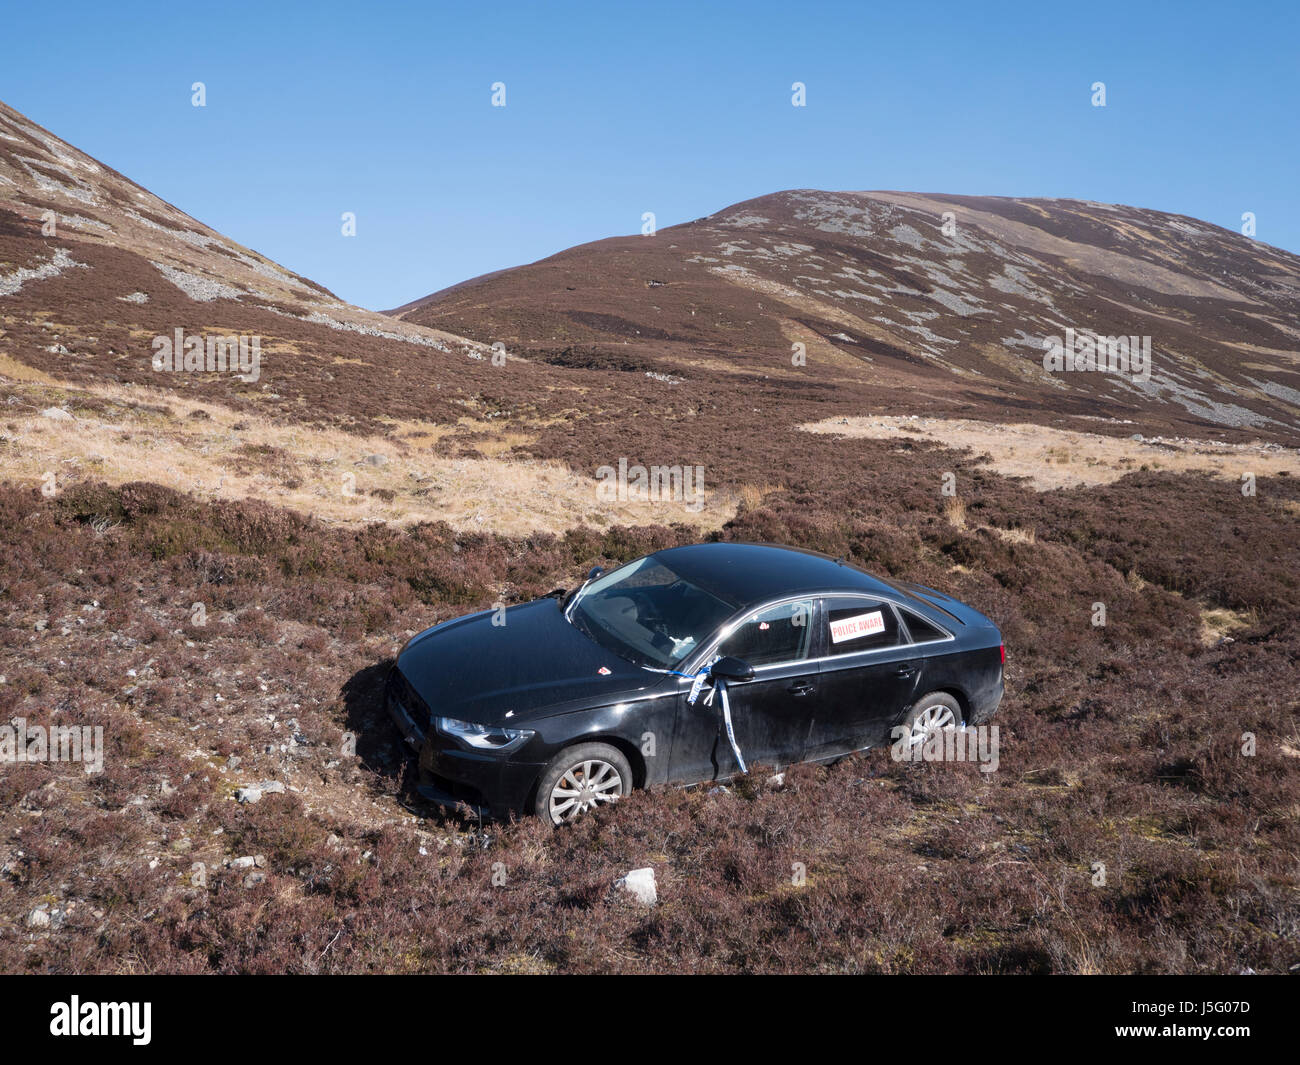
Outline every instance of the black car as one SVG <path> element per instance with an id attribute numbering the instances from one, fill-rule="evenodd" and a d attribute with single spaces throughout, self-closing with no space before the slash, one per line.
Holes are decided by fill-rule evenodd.
<path id="1" fill-rule="evenodd" d="M 934 727 L 981 723 L 994 713 L 1002 697 L 1004 651 L 1000 632 L 985 616 L 951 598 L 921 586 L 875 578 L 850 564 L 814 552 L 762 544 L 708 543 L 659 551 L 605 573 L 595 569 L 577 590 L 449 621 L 414 636 L 401 651 L 389 677 L 386 704 L 407 741 L 420 751 L 420 794 L 441 805 L 465 805 L 489 817 L 530 812 L 558 824 L 639 788 L 726 779 L 756 764 L 779 767 L 803 761 L 827 761 L 887 741 L 894 726 L 906 725 L 917 742 Z"/>

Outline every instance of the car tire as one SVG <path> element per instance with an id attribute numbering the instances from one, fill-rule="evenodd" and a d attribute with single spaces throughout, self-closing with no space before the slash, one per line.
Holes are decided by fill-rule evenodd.
<path id="1" fill-rule="evenodd" d="M 546 823 L 555 826 L 570 822 L 583 814 L 607 805 L 630 793 L 634 782 L 631 766 L 624 754 L 613 746 L 601 743 L 586 743 L 567 748 L 559 753 L 547 766 L 538 781 L 533 812 Z M 583 787 L 588 773 L 594 785 L 591 789 Z"/>
<path id="2" fill-rule="evenodd" d="M 959 726 L 963 719 L 960 704 L 953 696 L 945 692 L 937 691 L 923 696 L 915 701 L 903 719 L 902 724 L 909 732 L 909 746 L 922 742 L 929 730 L 951 726 Z"/>

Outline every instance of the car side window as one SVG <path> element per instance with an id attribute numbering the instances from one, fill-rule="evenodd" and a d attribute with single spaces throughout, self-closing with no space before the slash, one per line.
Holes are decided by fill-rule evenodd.
<path id="1" fill-rule="evenodd" d="M 826 600 L 826 653 L 831 656 L 849 654 L 897 645 L 900 641 L 900 627 L 894 610 L 888 603 L 864 599 L 837 598 Z"/>
<path id="2" fill-rule="evenodd" d="M 810 643 L 814 603 L 811 599 L 766 608 L 748 617 L 718 646 L 718 654 L 740 658 L 752 666 L 769 665 L 797 661 L 806 657 Z"/>
<path id="3" fill-rule="evenodd" d="M 901 607 L 907 629 L 913 642 L 918 644 L 943 640 L 948 638 L 948 634 L 915 612 Z"/>

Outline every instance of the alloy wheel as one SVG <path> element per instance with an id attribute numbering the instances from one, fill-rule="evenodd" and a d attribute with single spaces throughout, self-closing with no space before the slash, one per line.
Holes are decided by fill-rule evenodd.
<path id="1" fill-rule="evenodd" d="M 938 702 L 922 709 L 913 721 L 909 741 L 910 746 L 922 745 L 931 732 L 955 726 L 957 721 L 951 708 Z"/>
<path id="2" fill-rule="evenodd" d="M 549 810 L 552 822 L 556 824 L 571 822 L 582 813 L 595 809 L 598 805 L 613 803 L 623 794 L 623 779 L 618 769 L 608 762 L 596 759 L 587 759 L 573 765 L 563 774 L 552 789 L 549 801 Z"/>

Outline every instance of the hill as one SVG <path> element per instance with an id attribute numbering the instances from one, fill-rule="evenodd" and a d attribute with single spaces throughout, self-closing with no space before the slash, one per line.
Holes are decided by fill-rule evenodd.
<path id="1" fill-rule="evenodd" d="M 834 381 L 872 412 L 949 414 L 1005 420 L 1012 412 L 1050 425 L 1102 418 L 1155 431 L 1237 436 L 1238 429 L 1295 441 L 1300 415 L 1300 378 L 1294 353 L 1300 333 L 1300 257 L 1194 219 L 1146 209 L 1077 201 L 795 189 L 739 203 L 707 217 L 642 236 L 619 237 L 575 247 L 536 263 L 466 282 L 391 312 L 403 321 L 444 328 L 556 365 L 652 369 L 692 381 L 724 374 L 761 373 L 803 392 Z M 1108 337 L 1150 337 L 1150 374 L 1052 373 L 1043 366 L 1044 338 L 1065 337 L 1066 329 Z M 794 344 L 805 346 L 806 366 L 790 363 Z"/>

